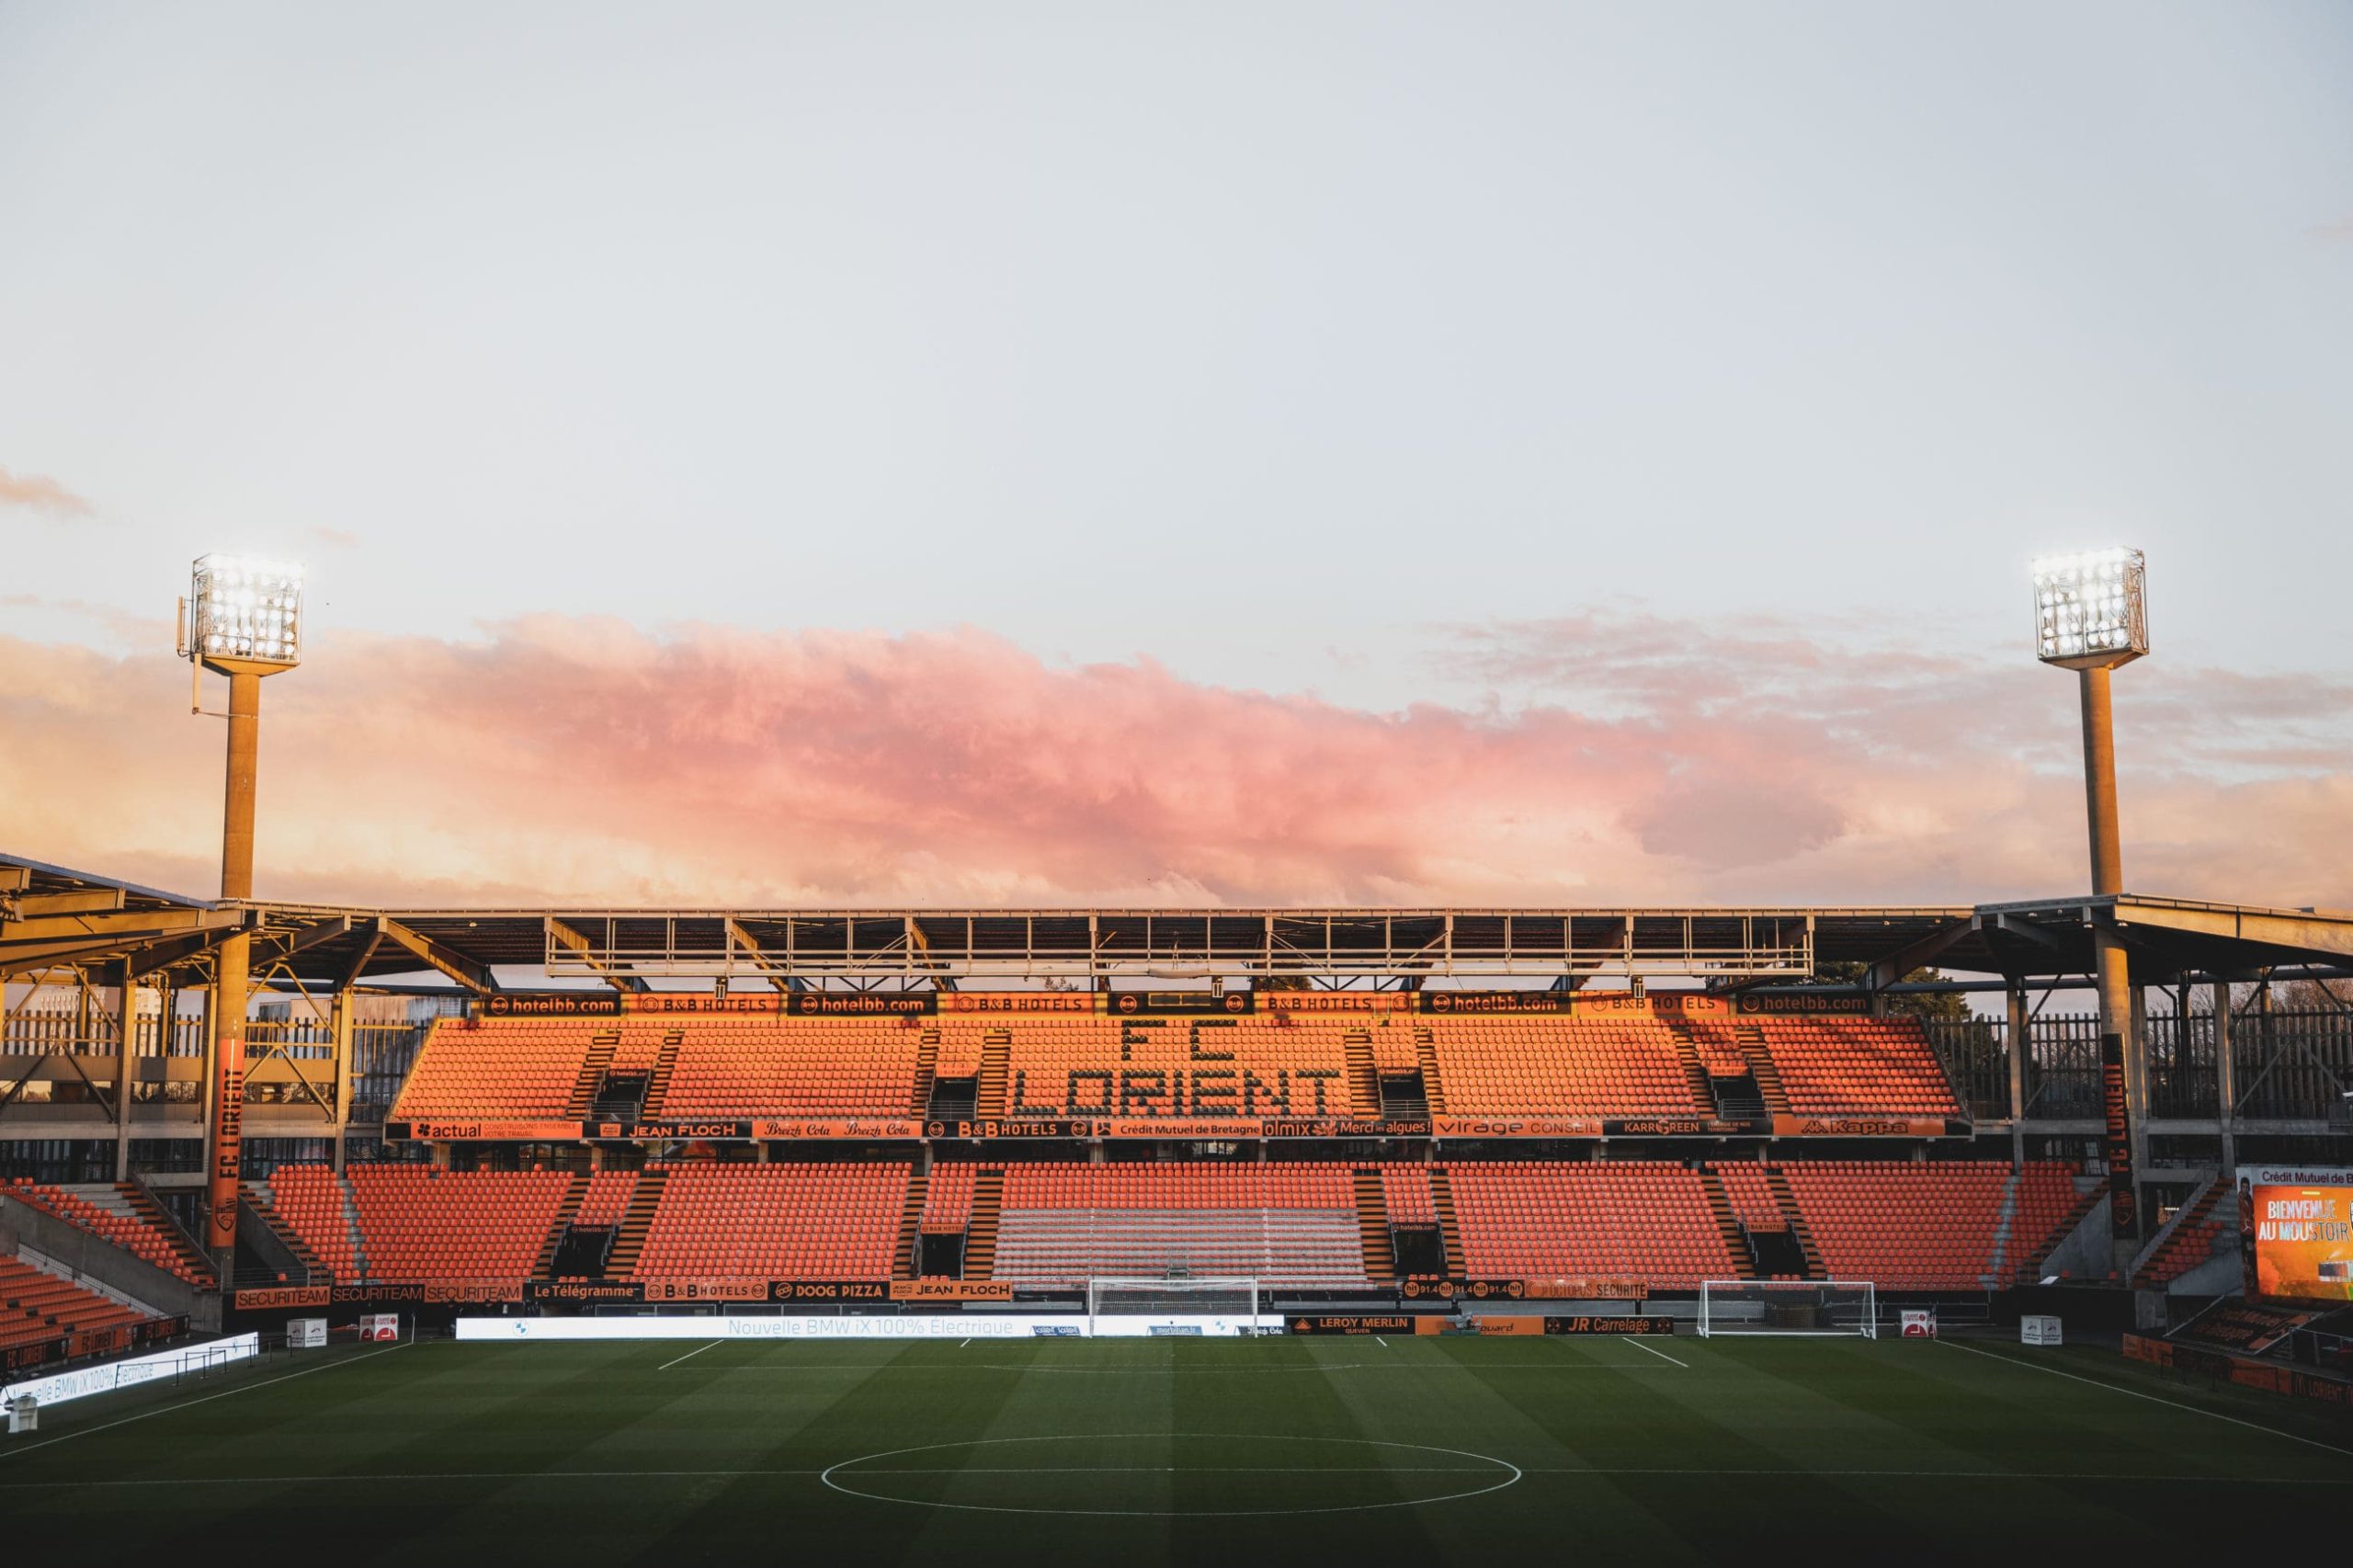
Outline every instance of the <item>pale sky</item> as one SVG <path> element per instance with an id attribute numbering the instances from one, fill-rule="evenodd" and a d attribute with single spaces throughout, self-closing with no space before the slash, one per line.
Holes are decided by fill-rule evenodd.
<path id="1" fill-rule="evenodd" d="M 359 661 L 517 691 L 514 668 L 552 650 L 617 678 L 594 734 L 542 693 L 480 722 L 559 775 L 615 744 L 613 709 L 667 702 L 652 729 L 691 734 L 655 664 L 696 662 L 695 723 L 892 732 L 782 770 L 840 769 L 842 790 L 789 799 L 794 848 L 742 864 L 648 837 L 648 793 L 510 858 L 427 812 L 352 843 L 278 822 L 282 892 L 486 877 L 517 891 L 663 890 L 666 875 L 795 896 L 1040 899 L 1170 886 L 1214 897 L 1752 896 L 2065 887 L 2081 878 L 2067 682 L 2029 664 L 2024 562 L 2042 550 L 2126 542 L 2149 551 L 2157 658 L 2119 678 L 2132 841 L 2178 882 L 2244 874 L 2245 897 L 2353 897 L 2353 873 L 2246 856 L 2222 804 L 2315 835 L 2353 825 L 2353 668 L 2344 619 L 2353 550 L 2353 10 L 2343 5 L 990 5 L 0 6 L 0 640 L 54 695 L 9 709 L 21 789 L 1 789 L 0 846 L 150 874 L 201 871 L 201 812 L 173 821 L 168 768 L 109 805 L 62 793 L 52 764 L 147 730 L 217 791 L 162 624 L 195 553 L 247 548 L 310 563 L 313 665 L 271 687 L 352 751 L 310 781 L 321 812 L 428 688 L 352 707 Z M 1354 767 L 1398 800 L 1312 807 L 1288 835 L 1154 775 L 1131 693 L 1087 683 L 1101 664 L 1167 687 L 1168 723 L 1253 749 L 1252 692 L 1316 736 L 1255 788 Z M 968 720 L 857 694 L 926 690 L 1002 661 L 1000 699 L 1053 747 L 1116 744 L 1135 767 L 1003 841 L 970 825 L 1034 794 L 943 734 Z M 426 786 L 519 820 L 545 790 L 519 759 L 491 787 L 457 750 Z M 936 830 L 847 786 L 911 763 L 962 801 Z M 1475 764 L 1449 798 L 1409 710 L 1527 751 Z M 1546 714 L 1609 724 L 1611 744 L 1735 721 L 1757 726 L 1736 748 L 1630 749 L 1553 736 Z M 1978 764 L 2017 770 L 1990 816 L 1904 798 Z M 1056 822 L 1097 809 L 1110 852 L 1044 873 Z M 1750 784 L 1793 756 L 1824 782 L 1759 808 Z M 1212 792 L 1249 793 L 1217 755 L 1188 762 Z M 1896 756 L 1869 800 L 1832 793 Z M 1476 829 L 1432 852 L 1433 813 Z M 1562 776 L 1601 754 L 1608 785 Z M 836 679 L 843 707 L 794 706 Z"/>

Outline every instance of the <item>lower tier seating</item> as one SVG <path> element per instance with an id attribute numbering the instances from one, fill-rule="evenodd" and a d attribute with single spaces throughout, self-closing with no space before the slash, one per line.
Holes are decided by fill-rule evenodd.
<path id="1" fill-rule="evenodd" d="M 142 1312 L 34 1267 L 12 1256 L 0 1256 L 0 1350 L 48 1342 L 76 1332 L 130 1324 L 147 1321 Z"/>
<path id="2" fill-rule="evenodd" d="M 1103 1276 L 1151 1276 L 1179 1272 L 1195 1277 L 1253 1277 L 1268 1285 L 1362 1285 L 1368 1278 L 1353 1187 L 1353 1167 L 1340 1165 L 1035 1165 L 1006 1169 L 994 1277 L 1038 1286 L 1073 1287 Z"/>
<path id="3" fill-rule="evenodd" d="M 210 1265 L 187 1239 L 165 1230 L 161 1222 L 142 1210 L 136 1189 L 126 1185 L 87 1184 L 68 1187 L 48 1186 L 20 1180 L 8 1182 L 0 1191 L 97 1236 L 192 1285 L 206 1287 L 213 1283 Z"/>
<path id="4" fill-rule="evenodd" d="M 1681 1165 L 1656 1162 L 1565 1164 L 1512 1162 L 1494 1165 L 1458 1164 L 1449 1169 L 1466 1267 L 1472 1278 L 1623 1278 L 1643 1279 L 1656 1288 L 1692 1289 L 1703 1278 L 1735 1278 L 1740 1272 L 1712 1214 L 1699 1175 Z"/>
<path id="5" fill-rule="evenodd" d="M 890 1278 L 912 1169 L 905 1163 L 870 1165 L 806 1164 L 655 1166 L 665 1177 L 652 1227 L 632 1271 L 637 1278 L 882 1280 Z"/>

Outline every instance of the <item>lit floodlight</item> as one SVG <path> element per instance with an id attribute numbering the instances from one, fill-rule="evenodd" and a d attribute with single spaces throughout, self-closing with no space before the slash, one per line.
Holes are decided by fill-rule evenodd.
<path id="1" fill-rule="evenodd" d="M 2119 548 L 2036 559 L 2030 569 L 2036 603 L 2038 655 L 2042 662 L 2077 669 L 2118 665 L 2148 653 L 2143 552 Z"/>
<path id="2" fill-rule="evenodd" d="M 232 661 L 286 669 L 300 660 L 303 570 L 299 564 L 211 554 L 199 559 L 193 565 L 190 655 L 207 663 Z"/>

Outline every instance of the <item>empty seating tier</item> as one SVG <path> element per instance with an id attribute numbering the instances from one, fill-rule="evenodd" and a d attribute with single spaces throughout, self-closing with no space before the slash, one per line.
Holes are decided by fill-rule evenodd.
<path id="1" fill-rule="evenodd" d="M 1323 1021 L 1295 1025 L 1268 1018 L 1129 1020 L 1073 1017 L 995 1025 L 1009 1033 L 1006 1115 L 1021 1118 L 1165 1118 L 1199 1119 L 1373 1115 L 1377 1108 L 1357 1106 L 1350 1096 L 1344 1028 Z"/>
<path id="2" fill-rule="evenodd" d="M 1824 1020 L 1774 1018 L 1757 1025 L 1793 1112 L 1802 1115 L 1896 1115 L 1957 1118 L 1963 1113 L 1917 1019 L 1852 1018 Z"/>
<path id="3" fill-rule="evenodd" d="M 147 1321 L 139 1312 L 9 1256 L 0 1256 L 0 1350 L 44 1343 L 78 1332 L 119 1326 Z"/>
<path id="4" fill-rule="evenodd" d="M 132 1189 L 97 1183 L 75 1187 L 40 1185 L 14 1180 L 1 1188 L 6 1194 L 94 1234 L 192 1285 L 208 1288 L 212 1282 L 211 1269 L 189 1242 L 165 1230 L 156 1221 L 139 1211 Z"/>
<path id="5" fill-rule="evenodd" d="M 1457 1164 L 1448 1166 L 1466 1266 L 1471 1277 L 1512 1278 L 1636 1278 L 1660 1289 L 1693 1289 L 1704 1278 L 1735 1278 L 1737 1271 L 1699 1174 L 1680 1165 L 1656 1162 L 1565 1164 L 1513 1162 L 1490 1165 Z"/>
<path id="6" fill-rule="evenodd" d="M 864 1165 L 668 1165 L 659 1204 L 632 1273 L 640 1279 L 883 1280 L 890 1278 L 911 1172 L 907 1164 Z"/>
<path id="7" fill-rule="evenodd" d="M 449 1283 L 520 1280 L 530 1276 L 575 1177 L 563 1172 L 458 1173 L 407 1164 L 351 1166 L 348 1176 L 369 1278 L 381 1281 Z"/>
<path id="8" fill-rule="evenodd" d="M 1353 1188 L 1353 1167 L 1339 1165 L 1036 1165 L 1007 1169 L 994 1277 L 1036 1287 L 1077 1288 L 1095 1277 L 1253 1277 L 1267 1286 L 1363 1286 L 1368 1280 Z"/>
<path id="9" fill-rule="evenodd" d="M 1676 1035 L 1665 1024 L 1650 1020 L 1587 1019 L 1528 1017 L 1452 1017 L 1428 1018 L 1447 1108 L 1451 1114 L 1481 1116 L 1561 1113 L 1612 1118 L 1711 1115 L 1714 1108 L 1698 1100 L 1682 1062 Z"/>
<path id="10" fill-rule="evenodd" d="M 1999 1163 L 1792 1162 L 1780 1166 L 1831 1278 L 1871 1281 L 1888 1290 L 1970 1290 L 1993 1288 L 1997 1281 L 1997 1249 L 2004 1241 L 2013 1173 Z"/>

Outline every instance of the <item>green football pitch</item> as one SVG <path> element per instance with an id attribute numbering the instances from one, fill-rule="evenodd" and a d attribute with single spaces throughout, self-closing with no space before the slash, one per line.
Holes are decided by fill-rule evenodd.
<path id="1" fill-rule="evenodd" d="M 699 1562 L 811 1563 L 1489 1562 L 1531 1551 L 1591 1561 L 1728 1561 L 1766 1552 L 1905 1562 L 2018 1559 L 2119 1546 L 2179 1560 L 2202 1551 L 2272 1551 L 2341 1512 L 2353 1472 L 2353 1424 L 2340 1413 L 2148 1372 L 2104 1350 L 2033 1351 L 1989 1341 L 1289 1338 L 855 1343 L 411 1344 L 278 1357 L 217 1380 L 80 1402 L 44 1412 L 40 1433 L 0 1441 L 0 1540 L 17 1562 L 176 1562 L 269 1547 L 313 1562 Z"/>

